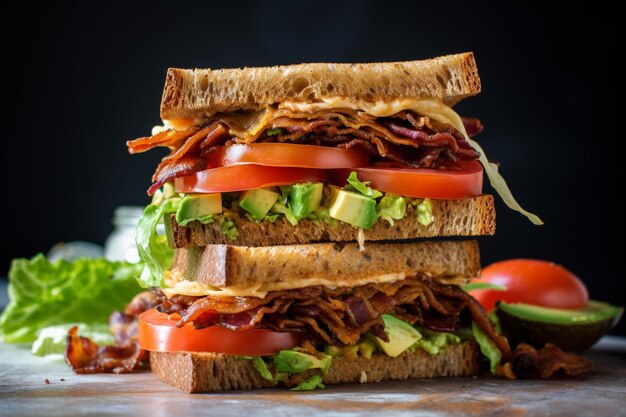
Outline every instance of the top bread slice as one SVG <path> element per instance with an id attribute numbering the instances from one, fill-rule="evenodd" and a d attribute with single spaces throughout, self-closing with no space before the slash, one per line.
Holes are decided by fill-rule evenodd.
<path id="1" fill-rule="evenodd" d="M 202 119 L 221 112 L 256 109 L 285 101 L 313 102 L 334 97 L 341 97 L 359 101 L 372 102 L 378 100 L 388 101 L 401 98 L 440 98 L 450 106 L 467 97 L 478 94 L 481 89 L 480 79 L 473 53 L 467 52 L 427 60 L 399 62 L 358 64 L 318 63 L 268 67 L 224 69 L 184 69 L 172 68 L 168 69 L 161 105 L 161 116 L 163 120 L 185 119 Z"/>

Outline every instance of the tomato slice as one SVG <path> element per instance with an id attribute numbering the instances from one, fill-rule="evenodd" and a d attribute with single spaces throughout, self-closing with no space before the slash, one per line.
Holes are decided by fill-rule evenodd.
<path id="1" fill-rule="evenodd" d="M 365 167 L 349 169 L 333 170 L 331 176 L 332 180 L 336 185 L 343 186 L 352 171 L 356 172 L 360 181 L 370 181 L 372 188 L 385 192 L 400 195 L 419 198 L 448 199 L 457 199 L 482 195 L 483 175 L 483 169 L 478 161 L 459 161 L 458 166 L 459 170 L 445 170 L 418 168 Z"/>
<path id="2" fill-rule="evenodd" d="M 327 180 L 327 171 L 316 169 L 285 167 L 275 167 L 247 164 L 214 168 L 198 172 L 192 175 L 175 179 L 175 191 L 185 193 L 211 193 L 240 191 L 275 186 L 309 182 L 321 182 Z"/>
<path id="3" fill-rule="evenodd" d="M 480 277 L 471 282 L 483 282 L 506 286 L 506 291 L 501 291 L 490 289 L 473 290 L 469 292 L 489 311 L 493 309 L 496 301 L 502 300 L 508 303 L 524 303 L 547 307 L 563 309 L 576 309 L 585 307 L 588 302 L 588 293 L 587 289 L 580 279 L 570 271 L 559 265 L 546 261 L 530 259 L 513 259 L 495 263 L 483 269 Z"/>
<path id="4" fill-rule="evenodd" d="M 139 318 L 138 337 L 140 347 L 148 351 L 171 352 L 183 351 L 223 353 L 237 355 L 269 355 L 285 349 L 290 349 L 300 344 L 301 340 L 298 333 L 281 332 L 259 329 L 236 331 L 217 326 L 212 326 L 196 330 L 191 323 L 179 328 L 175 323 L 181 316 L 161 313 L 154 308 L 141 314 Z"/>
<path id="5" fill-rule="evenodd" d="M 258 144 L 238 144 L 219 147 L 209 153 L 206 158 L 208 167 L 216 167 L 243 164 L 254 164 L 268 166 L 278 166 L 325 169 L 358 167 L 369 165 L 369 155 L 363 152 L 351 149 L 310 145 L 279 143 L 260 143 Z"/>

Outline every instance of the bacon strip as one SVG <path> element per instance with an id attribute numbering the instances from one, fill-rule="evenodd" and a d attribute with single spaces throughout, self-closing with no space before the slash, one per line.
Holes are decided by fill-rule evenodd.
<path id="1" fill-rule="evenodd" d="M 591 361 L 577 354 L 563 352 L 559 347 L 552 343 L 548 343 L 542 348 L 538 350 L 527 344 L 521 342 L 511 354 L 510 359 L 498 368 L 498 375 L 510 379 L 522 378 L 527 379 L 549 379 L 562 376 L 577 376 L 589 372 L 593 365 Z"/>
<path id="2" fill-rule="evenodd" d="M 313 286 L 300 289 L 270 292 L 265 298 L 249 297 L 201 297 L 175 296 L 168 299 L 158 289 L 159 311 L 170 314 L 178 311 L 181 316 L 179 327 L 192 322 L 196 328 L 218 325 L 235 330 L 246 330 L 254 328 L 267 328 L 280 331 L 300 331 L 314 343 L 354 345 L 365 332 L 378 332 L 383 340 L 387 338 L 380 315 L 391 313 L 413 324 L 417 323 L 433 330 L 454 331 L 462 324 L 461 313 L 467 309 L 472 317 L 485 332 L 507 355 L 511 351 L 506 340 L 497 334 L 480 305 L 470 296 L 457 287 L 438 284 L 423 275 L 391 283 L 371 284 L 353 288 L 345 287 L 332 289 L 321 286 Z"/>
<path id="3" fill-rule="evenodd" d="M 100 346 L 89 339 L 78 335 L 76 326 L 69 330 L 65 354 L 66 361 L 77 374 L 100 373 L 127 373 L 139 369 L 147 368 L 148 360 L 148 353 L 139 347 L 137 341 L 138 328 L 137 323 L 138 315 L 155 306 L 156 298 L 151 292 L 142 292 L 133 298 L 124 312 L 114 312 L 109 319 L 111 330 L 115 336 L 116 346 Z"/>
<path id="4" fill-rule="evenodd" d="M 253 136 L 236 137 L 242 132 L 241 117 L 225 114 L 211 120 L 208 126 L 194 127 L 180 132 L 169 130 L 155 135 L 126 142 L 130 153 L 144 152 L 158 146 L 167 146 L 172 151 L 160 163 L 152 178 L 153 183 L 147 193 L 152 193 L 166 182 L 178 177 L 189 175 L 206 168 L 202 157 L 222 143 L 279 142 L 301 143 L 362 149 L 384 161 L 393 161 L 403 166 L 435 168 L 448 165 L 460 159 L 469 160 L 477 159 L 479 155 L 458 131 L 428 118 L 404 111 L 387 118 L 376 118 L 365 113 L 347 109 L 326 110 L 309 113 L 299 113 L 283 109 L 264 113 L 267 117 L 257 121 L 261 130 Z M 480 132 L 483 128 L 478 119 L 462 119 L 470 137 Z M 283 129 L 284 133 L 277 136 L 269 136 L 264 133 L 266 129 Z"/>

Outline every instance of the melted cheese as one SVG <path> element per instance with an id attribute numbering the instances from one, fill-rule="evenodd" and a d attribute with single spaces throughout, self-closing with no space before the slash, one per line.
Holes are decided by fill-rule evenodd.
<path id="1" fill-rule="evenodd" d="M 168 288 L 161 288 L 168 298 L 177 295 L 202 296 L 222 296 L 226 297 L 239 296 L 247 296 L 264 298 L 268 292 L 302 288 L 317 285 L 321 285 L 334 288 L 339 287 L 355 287 L 355 282 L 351 280 L 316 278 L 301 279 L 287 282 L 280 282 L 264 284 L 264 283 L 251 287 L 242 287 L 234 286 L 219 288 L 202 284 L 196 281 L 181 280 L 172 273 L 165 273 L 165 281 Z M 393 273 L 391 274 L 375 275 L 359 281 L 357 285 L 364 285 L 374 283 L 384 283 L 398 281 L 406 278 L 406 274 L 402 273 Z"/>

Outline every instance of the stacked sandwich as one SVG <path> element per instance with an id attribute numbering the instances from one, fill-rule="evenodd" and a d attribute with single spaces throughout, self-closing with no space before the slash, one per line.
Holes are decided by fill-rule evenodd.
<path id="1" fill-rule="evenodd" d="M 150 352 L 151 369 L 161 379 L 188 392 L 280 386 L 310 389 L 328 384 L 477 374 L 484 353 L 494 364 L 510 351 L 507 341 L 497 333 L 480 305 L 460 287 L 479 273 L 479 253 L 476 241 L 449 238 L 495 234 L 494 197 L 482 194 L 483 166 L 511 206 L 516 204 L 472 137 L 483 129 L 478 119 L 460 118 L 450 106 L 481 91 L 474 55 L 466 53 L 423 61 L 369 64 L 308 64 L 276 67 L 215 70 L 169 69 L 160 110 L 165 125 L 154 128 L 152 136 L 128 142 L 131 154 L 162 146 L 171 149 L 153 175 L 153 203 L 147 207 L 139 224 L 138 245 L 146 267 L 141 279 L 156 291 L 158 306 L 140 316 L 139 345 Z M 165 237 L 156 232 L 159 222 L 165 221 Z"/>

